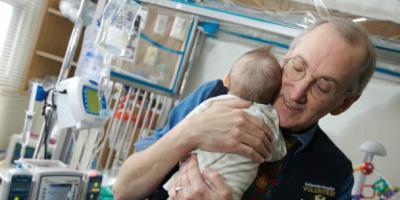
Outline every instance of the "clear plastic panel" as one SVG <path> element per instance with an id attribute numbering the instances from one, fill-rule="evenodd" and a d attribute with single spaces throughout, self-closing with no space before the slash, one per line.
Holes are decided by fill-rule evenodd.
<path id="1" fill-rule="evenodd" d="M 319 18 L 329 16 L 337 16 L 351 19 L 355 22 L 361 24 L 370 34 L 374 36 L 374 41 L 380 45 L 400 49 L 400 1 L 395 0 L 381 1 L 354 1 L 336 0 L 332 1 L 322 0 L 298 0 L 294 1 L 286 0 L 271 0 L 267 1 L 259 0 L 205 0 L 197 2 L 200 5 L 230 12 L 240 13 L 250 17 L 264 18 L 275 20 L 291 26 L 305 28 L 316 22 Z"/>
<path id="2" fill-rule="evenodd" d="M 143 81 L 152 85 L 151 87 L 167 89 L 173 90 L 180 75 L 182 66 L 182 60 L 185 55 L 185 49 L 188 44 L 189 36 L 193 28 L 194 17 L 188 14 L 175 12 L 172 10 L 161 8 L 154 6 L 143 6 L 138 15 L 141 23 L 137 41 L 134 59 L 128 60 L 121 57 L 114 57 L 111 62 L 114 70 L 126 72 L 134 77 L 140 83 Z"/>
<path id="3" fill-rule="evenodd" d="M 368 31 L 377 51 L 378 60 L 377 69 L 378 72 L 391 76 L 391 79 L 400 80 L 400 67 L 399 63 L 400 53 L 400 0 L 376 1 L 371 0 L 363 1 L 327 0 L 254 0 L 250 1 L 246 0 L 203 0 L 201 1 L 196 1 L 195 4 L 218 11 L 230 13 L 248 18 L 255 18 L 267 20 L 276 23 L 291 27 L 304 29 L 311 25 L 321 18 L 330 16 L 334 16 L 348 18 L 364 27 Z M 255 38 L 263 40 L 264 43 L 273 43 L 273 45 L 283 47 L 290 44 L 291 38 L 287 38 L 244 27 L 231 24 L 220 24 L 218 35 L 222 32 L 227 35 L 250 39 Z M 179 0 L 175 0 L 175 2 L 184 2 Z"/>

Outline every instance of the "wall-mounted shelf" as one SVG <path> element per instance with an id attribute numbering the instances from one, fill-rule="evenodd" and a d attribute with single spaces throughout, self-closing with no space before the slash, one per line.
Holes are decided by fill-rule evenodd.
<path id="1" fill-rule="evenodd" d="M 34 53 L 37 55 L 51 60 L 61 63 L 62 63 L 64 59 L 63 57 L 59 56 L 46 52 L 38 50 Z M 76 62 L 72 62 L 71 66 L 76 67 L 77 63 Z"/>
<path id="2" fill-rule="evenodd" d="M 60 11 L 54 8 L 48 8 L 47 11 L 52 14 L 57 16 L 65 18 L 64 14 L 63 16 L 62 13 Z"/>
<path id="3" fill-rule="evenodd" d="M 43 16 L 39 30 L 39 34 L 30 60 L 25 79 L 25 84 L 24 89 L 25 91 L 28 87 L 29 80 L 34 79 L 42 79 L 48 76 L 57 76 L 61 68 L 67 46 L 74 24 L 61 14 L 62 13 L 58 10 L 59 0 L 48 0 L 46 8 L 43 11 Z M 76 62 L 78 59 L 80 48 L 79 44 L 77 51 L 78 52 L 74 58 L 71 65 L 76 67 Z"/>

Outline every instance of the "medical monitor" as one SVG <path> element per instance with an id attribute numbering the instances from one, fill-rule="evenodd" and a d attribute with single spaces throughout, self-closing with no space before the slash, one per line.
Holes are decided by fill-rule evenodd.
<path id="1" fill-rule="evenodd" d="M 28 200 L 31 193 L 32 187 L 32 174 L 29 172 L 22 169 L 4 169 L 0 170 L 0 199 L 3 200 Z"/>
<path id="2" fill-rule="evenodd" d="M 82 176 L 76 175 L 42 175 L 38 181 L 39 187 L 36 194 L 37 200 L 65 200 L 78 199 L 82 180 Z"/>
<path id="3" fill-rule="evenodd" d="M 57 88 L 57 92 L 55 94 L 55 102 L 57 106 L 57 123 L 59 128 L 77 128 L 78 130 L 96 127 L 103 127 L 108 117 L 106 114 L 107 108 L 107 103 L 104 95 L 99 86 L 96 82 L 78 77 L 74 77 L 62 81 Z M 101 94 L 99 99 L 99 91 Z"/>

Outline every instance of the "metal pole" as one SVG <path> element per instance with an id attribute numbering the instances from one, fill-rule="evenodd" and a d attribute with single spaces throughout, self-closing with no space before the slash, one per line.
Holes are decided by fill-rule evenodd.
<path id="1" fill-rule="evenodd" d="M 151 133 L 156 126 L 156 124 L 154 122 L 155 116 L 159 117 L 159 116 L 158 112 L 159 113 L 158 109 L 160 102 L 161 96 L 159 95 L 157 95 L 156 99 L 155 104 L 152 110 L 152 114 L 149 124 L 148 131 L 143 135 L 148 136 L 150 131 Z M 154 123 L 154 127 L 153 125 Z"/>
<path id="2" fill-rule="evenodd" d="M 155 94 L 153 93 L 151 93 L 150 96 L 150 98 L 147 104 L 147 109 L 143 120 L 142 127 L 141 131 L 139 135 L 142 137 L 146 137 L 148 135 L 147 133 L 150 127 L 149 128 L 150 124 L 149 123 L 151 119 L 148 119 L 152 117 L 150 115 L 149 117 L 151 110 L 151 106 L 153 102 L 155 97 L 154 98 Z M 151 114 L 154 115 L 154 113 Z"/>
<path id="3" fill-rule="evenodd" d="M 62 80 L 64 80 L 67 75 L 74 56 L 75 54 L 76 49 L 78 45 L 80 37 L 83 27 L 83 16 L 85 12 L 87 6 L 88 0 L 81 0 L 81 2 L 80 7 L 78 12 L 78 16 L 73 29 L 71 35 L 68 45 L 60 71 L 56 85 L 56 88 Z"/>
<path id="4" fill-rule="evenodd" d="M 119 135 L 120 135 L 120 129 L 124 118 L 124 114 L 128 108 L 129 100 L 130 100 L 129 98 L 132 92 L 132 88 L 130 87 L 126 95 L 126 97 L 122 111 L 121 116 L 121 117 L 117 123 L 116 129 L 110 131 L 114 131 L 114 133 L 110 133 L 108 134 L 113 134 L 112 137 L 112 142 L 111 140 L 109 144 L 110 151 L 108 155 L 107 160 L 105 165 L 105 169 L 110 169 L 111 167 L 114 151 L 116 151 L 117 140 Z M 115 117 L 115 112 L 114 115 Z M 122 140 L 121 142 L 123 142 Z"/>
<path id="5" fill-rule="evenodd" d="M 122 88 L 120 88 L 118 92 L 117 98 L 114 104 L 113 112 L 112 116 L 114 116 L 109 120 L 106 132 L 105 132 L 103 141 L 101 145 L 101 151 L 99 157 L 98 157 L 100 161 L 105 155 L 106 151 L 105 146 L 109 141 L 109 137 L 113 123 L 115 123 L 114 120 L 115 113 L 117 112 L 122 95 L 124 89 Z M 97 165 L 97 169 L 100 169 L 100 165 Z M 110 153 L 112 152 L 110 147 Z M 104 169 L 105 169 L 104 165 L 103 168 Z M 111 145 L 110 143 L 109 146 Z"/>
<path id="6" fill-rule="evenodd" d="M 197 26 L 197 22 L 196 25 L 196 27 L 194 27 L 195 31 L 194 32 L 195 38 L 193 44 L 193 46 L 192 44 L 189 51 L 188 49 L 189 59 L 187 63 L 187 67 L 185 72 L 183 76 L 183 79 L 181 84 L 179 93 L 178 94 L 178 98 L 181 98 L 183 95 L 192 67 L 193 68 L 195 57 L 200 55 L 200 52 L 204 43 L 204 36 L 201 32 Z"/>
<path id="7" fill-rule="evenodd" d="M 142 99 L 142 102 L 137 115 L 137 120 L 135 122 L 134 127 L 132 133 L 133 131 L 133 133 L 128 141 L 129 143 L 130 144 L 127 153 L 128 151 L 127 155 L 129 155 L 130 151 L 131 153 L 133 149 L 132 143 L 131 145 L 130 142 L 132 142 L 136 135 L 136 131 L 141 128 L 143 127 L 143 123 L 141 127 L 139 123 L 139 122 L 142 115 L 143 110 L 145 106 L 144 103 L 147 98 L 147 97 L 149 93 L 148 91 L 145 91 Z"/>
<path id="8" fill-rule="evenodd" d="M 124 155 L 122 152 L 124 149 L 126 145 L 130 143 L 130 141 L 126 141 L 126 140 L 128 136 L 128 130 L 129 130 L 132 119 L 136 111 L 136 108 L 137 104 L 140 94 L 141 90 L 139 89 L 137 89 L 131 108 L 131 110 L 129 113 L 129 117 L 123 133 L 123 135 L 121 139 L 121 144 L 118 149 L 115 158 L 114 163 L 118 163 L 121 157 L 121 154 Z M 138 115 L 136 118 L 136 122 L 139 118 L 139 117 Z M 131 131 L 130 134 L 133 134 Z M 143 104 L 143 99 L 142 102 Z"/>

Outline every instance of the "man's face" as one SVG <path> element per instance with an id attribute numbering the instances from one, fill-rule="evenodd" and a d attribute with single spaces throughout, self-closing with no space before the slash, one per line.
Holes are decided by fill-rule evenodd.
<path id="1" fill-rule="evenodd" d="M 352 84 L 352 80 L 358 78 L 359 71 L 357 66 L 360 57 L 365 52 L 359 47 L 351 47 L 334 28 L 332 24 L 323 24 L 313 30 L 304 36 L 291 51 L 287 54 L 286 58 L 295 57 L 302 57 L 308 66 L 306 70 L 307 72 L 304 78 L 294 81 L 289 79 L 284 73 L 282 77 L 282 86 L 279 95 L 274 104 L 275 107 L 280 117 L 280 127 L 287 128 L 296 131 L 303 130 L 316 122 L 322 117 L 330 112 L 339 113 L 345 110 L 357 99 L 343 94 L 335 95 L 332 97 L 311 95 L 310 90 L 315 81 L 315 78 L 323 77 L 331 79 L 336 82 L 336 93 L 346 92 Z"/>

